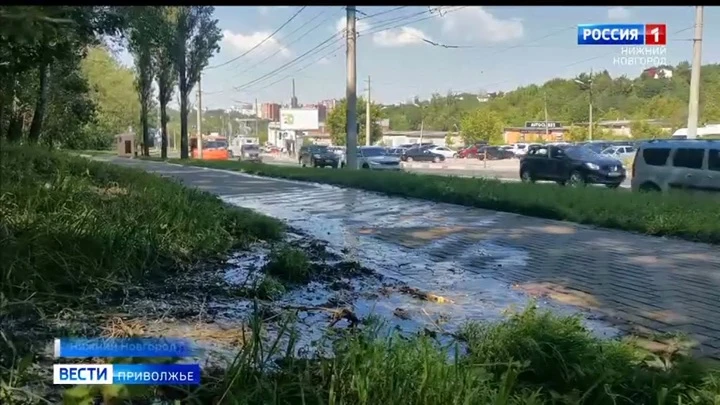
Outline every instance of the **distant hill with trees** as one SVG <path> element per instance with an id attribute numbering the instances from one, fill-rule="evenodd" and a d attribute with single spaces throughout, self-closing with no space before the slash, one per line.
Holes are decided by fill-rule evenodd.
<path id="1" fill-rule="evenodd" d="M 475 94 L 468 93 L 443 95 L 435 94 L 428 100 L 415 99 L 413 104 L 385 106 L 383 110 L 384 117 L 389 118 L 391 130 L 419 130 L 422 120 L 425 130 L 456 131 L 464 126 L 494 128 L 498 126 L 523 126 L 526 121 L 544 120 L 544 100 L 547 99 L 548 116 L 551 121 L 559 121 L 568 126 L 582 123 L 586 126 L 589 119 L 588 103 L 589 91 L 574 80 L 593 81 L 594 121 L 605 120 L 631 120 L 636 130 L 645 133 L 658 132 L 641 121 L 647 119 L 661 119 L 668 122 L 672 128 L 684 127 L 687 119 L 690 75 L 690 65 L 685 61 L 674 67 L 666 66 L 661 68 L 672 70 L 672 77 L 657 77 L 646 71 L 635 79 L 624 76 L 612 77 L 606 70 L 592 75 L 583 74 L 576 78 L 566 79 L 556 78 L 539 85 L 524 86 L 510 92 L 490 94 L 486 97 L 487 101 Z M 702 67 L 701 82 L 700 123 L 720 122 L 720 64 L 709 64 Z M 579 139 L 583 134 L 575 134 Z"/>

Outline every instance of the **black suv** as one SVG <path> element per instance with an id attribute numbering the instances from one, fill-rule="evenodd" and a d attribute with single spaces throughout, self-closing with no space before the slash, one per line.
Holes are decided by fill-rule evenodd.
<path id="1" fill-rule="evenodd" d="M 300 148 L 299 157 L 299 164 L 303 167 L 309 166 L 316 167 L 323 167 L 327 166 L 337 168 L 339 160 L 337 155 L 326 146 L 324 145 L 305 145 Z"/>
<path id="2" fill-rule="evenodd" d="M 562 185 L 582 186 L 586 184 L 603 184 L 610 188 L 618 188 L 626 177 L 626 171 L 621 162 L 615 159 L 602 156 L 585 147 L 579 146 L 571 146 L 567 147 L 548 145 L 530 147 L 527 153 L 520 161 L 520 177 L 523 182 L 533 182 L 537 180 L 550 180 Z"/>

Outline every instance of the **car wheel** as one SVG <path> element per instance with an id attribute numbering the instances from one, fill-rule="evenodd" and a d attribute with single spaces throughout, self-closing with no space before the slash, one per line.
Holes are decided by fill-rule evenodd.
<path id="1" fill-rule="evenodd" d="M 572 187 L 584 187 L 586 184 L 584 176 L 578 171 L 573 171 L 570 175 L 568 182 Z"/>
<path id="2" fill-rule="evenodd" d="M 369 165 L 366 163 L 365 162 L 362 166 L 362 169 L 370 169 Z"/>
<path id="3" fill-rule="evenodd" d="M 413 160 L 413 158 L 411 157 L 407 157 L 406 160 L 408 162 L 412 162 Z"/>
<path id="4" fill-rule="evenodd" d="M 440 162 L 440 158 L 438 157 L 434 157 L 433 160 L 434 163 L 438 163 Z"/>
<path id="5" fill-rule="evenodd" d="M 530 171 L 526 169 L 523 169 L 520 174 L 521 180 L 522 182 L 527 183 L 534 183 L 535 181 Z"/>
<path id="6" fill-rule="evenodd" d="M 299 163 L 300 163 L 301 167 L 305 168 L 306 166 L 305 162 L 301 160 Z"/>
<path id="7" fill-rule="evenodd" d="M 456 153 L 452 155 L 452 158 L 458 158 L 458 153 L 457 155 Z"/>

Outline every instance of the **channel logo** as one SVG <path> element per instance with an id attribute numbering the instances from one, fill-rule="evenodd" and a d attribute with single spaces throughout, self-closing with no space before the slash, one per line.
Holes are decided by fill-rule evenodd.
<path id="1" fill-rule="evenodd" d="M 578 45 L 629 45 L 666 46 L 667 38 L 666 24 L 582 24 L 578 26 L 577 37 Z"/>

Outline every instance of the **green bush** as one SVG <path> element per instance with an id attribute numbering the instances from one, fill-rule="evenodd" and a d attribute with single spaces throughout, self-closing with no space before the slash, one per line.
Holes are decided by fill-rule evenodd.
<path id="1" fill-rule="evenodd" d="M 720 223 L 717 212 L 718 200 L 681 193 L 671 194 L 635 193 L 594 187 L 580 188 L 564 188 L 538 184 L 507 183 L 491 180 L 394 172 L 333 170 L 293 167 L 230 161 L 185 161 L 174 158 L 173 163 L 178 163 L 244 172 L 260 175 L 358 188 L 398 196 L 418 198 L 544 218 L 594 225 L 661 236 L 672 236 L 715 244 L 720 243 Z"/>

